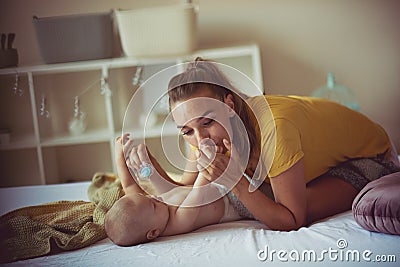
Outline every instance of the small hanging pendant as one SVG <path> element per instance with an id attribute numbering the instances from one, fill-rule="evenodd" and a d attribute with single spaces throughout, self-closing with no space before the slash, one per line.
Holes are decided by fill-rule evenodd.
<path id="1" fill-rule="evenodd" d="M 140 86 L 143 82 L 142 71 L 143 73 L 143 68 L 142 66 L 138 66 L 136 69 L 136 71 L 134 77 L 132 79 L 132 84 L 135 86 Z"/>
<path id="2" fill-rule="evenodd" d="M 44 95 L 43 94 L 41 98 L 40 111 L 40 115 L 45 117 L 47 120 L 50 116 L 50 112 L 47 109 L 46 96 Z"/>
<path id="3" fill-rule="evenodd" d="M 72 119 L 70 120 L 69 125 L 69 130 L 72 135 L 79 135 L 83 133 L 86 129 L 86 114 L 80 110 L 80 105 L 79 96 L 75 96 L 74 101 L 74 115 Z"/>
<path id="4" fill-rule="evenodd" d="M 15 75 L 15 79 L 13 88 L 13 92 L 14 94 L 19 96 L 23 96 L 24 92 L 23 90 L 19 88 L 19 76 L 17 72 Z"/>

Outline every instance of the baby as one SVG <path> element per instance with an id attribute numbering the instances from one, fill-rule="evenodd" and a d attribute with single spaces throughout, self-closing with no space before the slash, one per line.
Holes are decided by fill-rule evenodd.
<path id="1" fill-rule="evenodd" d="M 200 174 L 192 187 L 178 187 L 160 195 L 156 198 L 144 193 L 131 176 L 123 156 L 121 139 L 117 139 L 115 146 L 116 152 L 116 157 L 117 171 L 123 187 L 125 195 L 119 199 L 107 213 L 105 220 L 105 229 L 108 236 L 115 244 L 122 246 L 134 245 L 150 241 L 160 236 L 170 236 L 190 232 L 204 226 L 224 222 L 238 220 L 242 219 L 234 209 L 225 193 L 226 187 L 213 183 L 205 189 L 200 188 L 210 183 Z M 218 199 L 210 203 L 199 206 L 191 205 L 194 203 L 205 203 L 206 198 Z M 168 203 L 176 203 L 179 205 L 167 205 L 162 200 Z M 224 196 L 220 198 L 214 197 L 219 194 Z"/>

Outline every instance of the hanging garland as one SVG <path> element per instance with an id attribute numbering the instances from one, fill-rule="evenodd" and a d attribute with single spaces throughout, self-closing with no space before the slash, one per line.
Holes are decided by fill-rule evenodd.
<path id="1" fill-rule="evenodd" d="M 75 95 L 74 99 L 73 114 L 73 118 L 69 122 L 69 129 L 71 134 L 76 135 L 81 134 L 85 131 L 86 127 L 86 113 L 81 110 L 80 102 L 80 98 L 95 86 L 99 81 L 99 80 L 96 80 L 87 87 L 79 94 Z M 49 119 L 51 114 L 47 107 L 47 98 L 45 94 L 42 94 L 40 100 L 39 115 L 45 117 L 43 118 Z M 140 86 L 143 82 L 143 66 L 137 66 L 135 73 L 132 79 L 132 84 L 135 86 Z M 103 76 L 100 81 L 101 95 L 110 96 L 112 95 L 112 91 L 110 89 L 106 78 Z M 14 84 L 12 90 L 14 95 L 23 96 L 24 90 L 19 87 L 19 75 L 16 70 Z"/>
<path id="2" fill-rule="evenodd" d="M 80 97 L 90 90 L 98 81 L 97 80 L 79 94 L 74 97 L 74 117 L 70 120 L 69 125 L 69 129 L 71 134 L 76 135 L 82 134 L 86 128 L 86 112 L 81 111 L 80 102 Z M 136 86 L 142 84 L 143 80 L 142 76 L 143 66 L 136 67 L 136 71 L 132 80 L 133 85 Z M 103 76 L 100 80 L 101 88 L 101 95 L 110 96 L 113 94 L 109 87 L 107 79 Z"/>

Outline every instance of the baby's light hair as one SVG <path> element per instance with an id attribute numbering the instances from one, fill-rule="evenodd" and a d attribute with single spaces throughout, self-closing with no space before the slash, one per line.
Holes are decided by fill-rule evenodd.
<path id="1" fill-rule="evenodd" d="M 129 197 L 123 197 L 115 202 L 111 209 L 106 213 L 105 220 L 105 230 L 107 235 L 111 240 L 114 244 L 121 246 L 130 246 L 139 244 L 144 243 L 148 241 L 146 237 L 146 228 L 143 221 L 139 218 L 141 217 L 139 213 L 140 212 L 134 202 Z"/>

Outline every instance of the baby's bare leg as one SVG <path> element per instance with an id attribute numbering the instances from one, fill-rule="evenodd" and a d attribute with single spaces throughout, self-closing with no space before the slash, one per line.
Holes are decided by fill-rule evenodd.
<path id="1" fill-rule="evenodd" d="M 353 186 L 339 178 L 331 177 L 321 177 L 307 184 L 307 225 L 320 219 L 340 213 L 350 209 L 353 201 L 358 192 Z"/>

